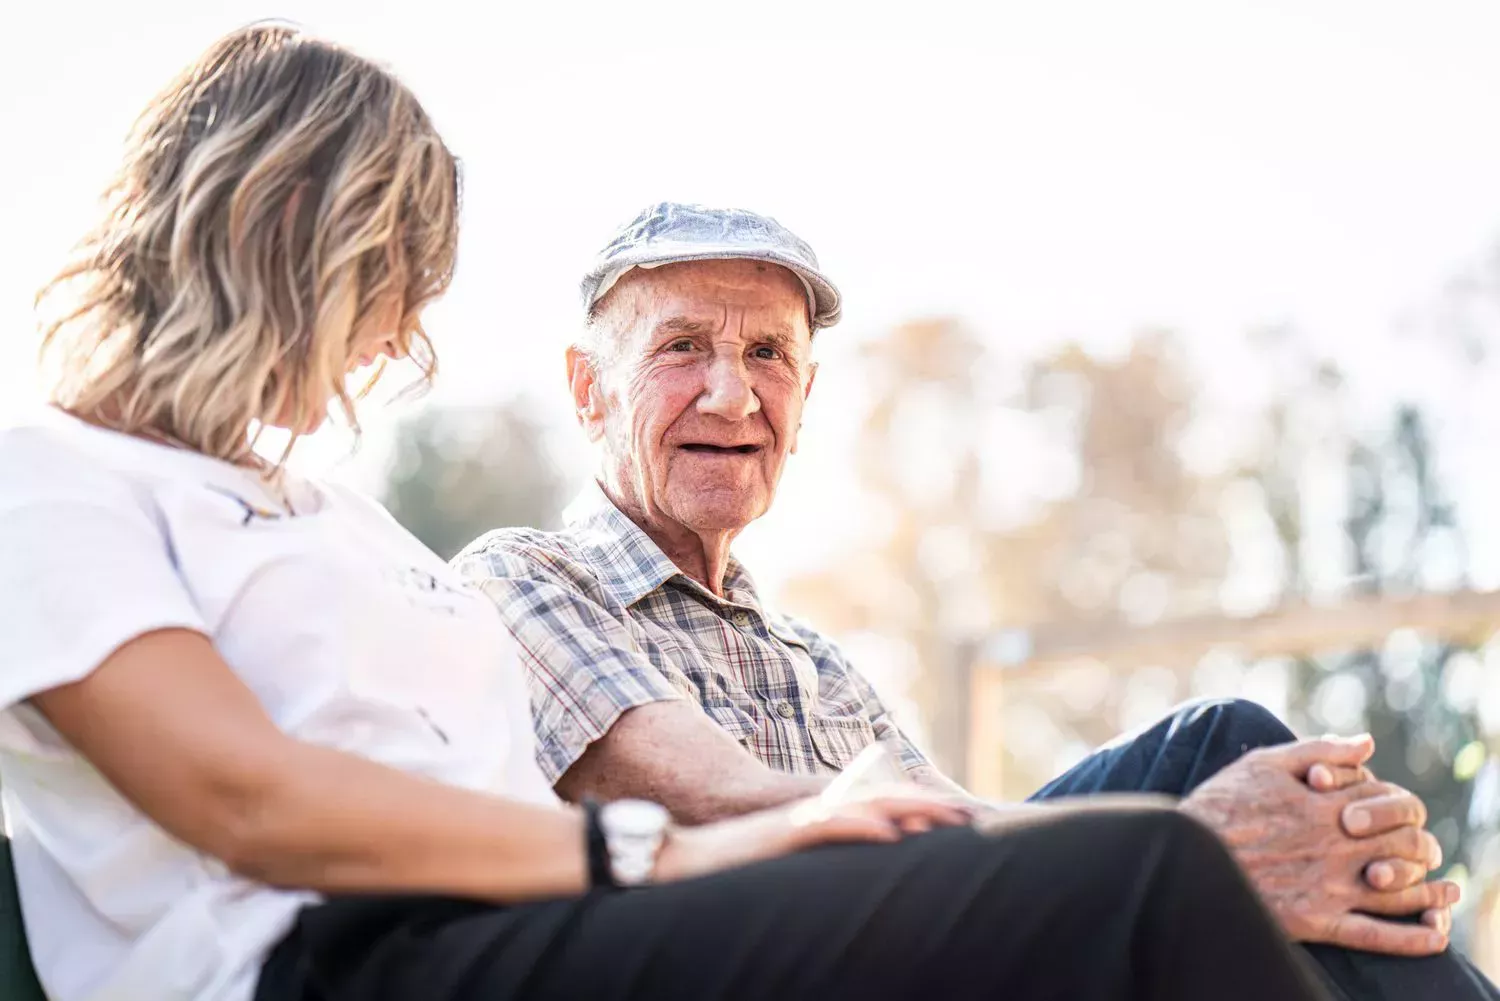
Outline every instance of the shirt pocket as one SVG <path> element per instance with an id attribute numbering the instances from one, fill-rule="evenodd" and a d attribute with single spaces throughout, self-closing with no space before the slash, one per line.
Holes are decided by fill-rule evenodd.
<path id="1" fill-rule="evenodd" d="M 849 765 L 859 753 L 874 742 L 876 738 L 872 724 L 862 716 L 840 716 L 810 715 L 807 720 L 809 733 L 816 752 L 823 763 L 835 769 L 841 770 Z"/>

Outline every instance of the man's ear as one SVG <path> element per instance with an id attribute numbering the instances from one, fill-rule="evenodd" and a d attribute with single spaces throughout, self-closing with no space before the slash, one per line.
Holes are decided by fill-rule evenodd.
<path id="1" fill-rule="evenodd" d="M 566 355 L 569 382 L 575 408 L 575 414 L 580 424 L 586 431 L 590 441 L 596 441 L 602 436 L 605 411 L 602 392 L 593 360 L 576 346 L 569 346 Z"/>
<path id="2" fill-rule="evenodd" d="M 803 388 L 804 404 L 810 395 L 814 384 L 818 367 L 816 362 L 810 364 L 807 378 Z M 789 454 L 796 454 L 799 446 L 801 423 L 792 431 L 791 445 L 789 450 Z"/>

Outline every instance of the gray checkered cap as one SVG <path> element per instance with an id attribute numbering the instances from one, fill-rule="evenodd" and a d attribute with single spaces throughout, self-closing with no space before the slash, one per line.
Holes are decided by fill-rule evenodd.
<path id="1" fill-rule="evenodd" d="M 585 312 L 590 311 L 624 274 L 635 268 L 652 268 L 679 262 L 726 259 L 745 259 L 769 262 L 787 268 L 801 279 L 810 301 L 813 330 L 835 325 L 841 317 L 841 293 L 821 271 L 812 247 L 773 219 L 746 210 L 714 208 L 662 201 L 649 207 L 618 232 L 598 256 L 580 285 Z"/>

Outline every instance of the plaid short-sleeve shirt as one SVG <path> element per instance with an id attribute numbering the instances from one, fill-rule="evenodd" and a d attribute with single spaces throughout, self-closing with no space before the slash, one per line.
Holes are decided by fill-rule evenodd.
<path id="1" fill-rule="evenodd" d="M 501 529 L 478 539 L 454 560 L 455 566 L 493 600 L 519 645 L 530 684 L 539 763 L 554 782 L 627 710 L 651 702 L 688 698 L 770 768 L 790 773 L 823 774 L 838 772 L 872 741 L 887 741 L 908 770 L 928 763 L 899 729 L 869 683 L 850 665 L 836 645 L 801 623 L 765 609 L 745 568 L 731 558 L 721 598 L 681 572 L 649 537 L 592 485 L 567 511 L 564 530 Z"/>

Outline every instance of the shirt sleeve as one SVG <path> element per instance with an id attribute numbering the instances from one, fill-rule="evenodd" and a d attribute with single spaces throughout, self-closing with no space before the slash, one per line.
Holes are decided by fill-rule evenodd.
<path id="1" fill-rule="evenodd" d="M 869 680 L 850 662 L 840 647 L 831 640 L 800 622 L 792 621 L 791 625 L 806 644 L 819 672 L 834 671 L 840 675 L 840 682 L 846 682 L 853 687 L 864 707 L 863 714 L 871 725 L 877 741 L 884 742 L 906 771 L 932 766 L 926 756 L 903 732 Z"/>
<path id="2" fill-rule="evenodd" d="M 493 601 L 517 643 L 529 685 L 538 762 L 549 781 L 556 783 L 593 742 L 603 737 L 625 711 L 639 706 L 682 698 L 691 687 L 687 679 L 657 665 L 638 644 L 621 610 L 614 611 L 576 582 L 546 566 L 537 555 L 492 543 L 459 556 L 454 566 Z"/>
<path id="3" fill-rule="evenodd" d="M 123 644 L 150 631 L 176 627 L 204 631 L 203 621 L 174 566 L 165 534 L 129 484 L 71 450 L 25 429 L 0 433 L 0 632 L 0 709 L 8 708 L 36 694 L 87 677 Z"/>
<path id="4" fill-rule="evenodd" d="M 930 766 L 930 762 L 920 749 L 903 732 L 868 680 L 858 671 L 851 666 L 849 672 L 865 703 L 867 715 L 873 727 L 877 740 L 885 742 L 896 755 L 903 768 L 909 771 Z"/>

